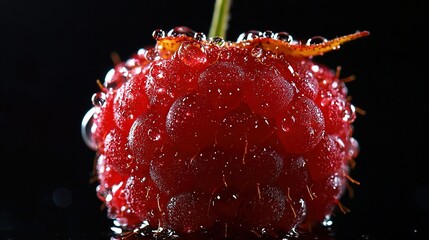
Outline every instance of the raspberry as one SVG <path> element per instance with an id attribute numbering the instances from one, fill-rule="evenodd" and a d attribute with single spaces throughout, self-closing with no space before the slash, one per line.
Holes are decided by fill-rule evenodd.
<path id="1" fill-rule="evenodd" d="M 86 142 L 97 152 L 97 193 L 101 201 L 106 204 L 109 218 L 116 220 L 124 231 L 132 231 L 147 237 L 182 237 L 186 239 L 198 239 L 202 236 L 243 236 L 247 238 L 281 238 L 294 231 L 307 231 L 315 225 L 332 216 L 346 188 L 352 161 L 357 157 L 359 146 L 352 133 L 356 112 L 348 96 L 346 84 L 339 79 L 339 74 L 328 67 L 315 62 L 312 57 L 338 48 L 340 44 L 369 34 L 366 32 L 359 32 L 320 43 L 301 43 L 282 33 L 250 31 L 234 42 L 217 37 L 206 39 L 205 35 L 184 27 L 178 27 L 166 33 L 160 29 L 154 32 L 156 44 L 153 48 L 141 49 L 127 61 L 118 63 L 107 75 L 104 83 L 92 99 L 93 108 L 85 118 L 84 135 Z"/>

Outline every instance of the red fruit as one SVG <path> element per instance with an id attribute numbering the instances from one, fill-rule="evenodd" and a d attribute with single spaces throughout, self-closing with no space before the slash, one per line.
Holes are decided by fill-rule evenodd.
<path id="1" fill-rule="evenodd" d="M 242 35 L 236 43 L 218 38 L 206 39 L 202 33 L 196 33 L 187 28 L 179 27 L 166 34 L 160 30 L 155 31 L 156 44 L 153 48 L 142 49 L 125 62 L 119 63 L 108 74 L 100 92 L 94 95 L 92 117 L 84 128 L 85 139 L 98 153 L 97 172 L 99 183 L 97 190 L 100 200 L 106 204 L 110 218 L 118 220 L 123 228 L 163 236 L 179 236 L 185 239 L 198 239 L 205 234 L 222 237 L 240 235 L 249 237 L 280 238 L 289 232 L 301 228 L 305 230 L 331 216 L 344 191 L 351 163 L 358 153 L 358 142 L 351 136 L 355 117 L 354 108 L 347 95 L 347 88 L 334 71 L 313 61 L 312 57 L 338 48 L 340 44 L 367 35 L 369 32 L 359 32 L 317 44 L 303 44 L 282 39 L 283 34 L 252 32 Z M 142 223 L 149 225 L 138 230 Z"/>

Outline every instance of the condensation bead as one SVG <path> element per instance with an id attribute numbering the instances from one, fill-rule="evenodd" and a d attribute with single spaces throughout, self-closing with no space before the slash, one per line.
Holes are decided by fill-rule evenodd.
<path id="1" fill-rule="evenodd" d="M 207 56 L 205 50 L 198 42 L 190 41 L 191 42 L 186 42 L 182 43 L 178 50 L 176 54 L 177 54 L 178 58 L 185 64 L 190 67 L 198 67 L 198 65 L 201 65 L 207 62 Z"/>
<path id="2" fill-rule="evenodd" d="M 325 37 L 319 36 L 315 36 L 310 38 L 309 38 L 306 43 L 306 45 L 312 45 L 324 43 L 328 41 Z"/>
<path id="3" fill-rule="evenodd" d="M 153 31 L 152 36 L 154 39 L 159 40 L 161 38 L 165 37 L 165 34 L 164 30 L 160 29 L 157 29 Z"/>
<path id="4" fill-rule="evenodd" d="M 293 38 L 289 33 L 285 32 L 279 32 L 274 34 L 273 38 L 284 41 L 290 43 L 294 42 L 293 41 Z"/>
<path id="5" fill-rule="evenodd" d="M 181 26 L 171 29 L 167 34 L 167 36 L 174 37 L 180 36 L 182 35 L 190 37 L 194 37 L 195 33 L 196 32 L 187 27 Z"/>
<path id="6" fill-rule="evenodd" d="M 260 31 L 254 30 L 253 30 L 240 34 L 237 40 L 237 42 L 240 42 L 250 40 L 254 40 L 252 39 L 263 37 L 263 33 Z"/>
<path id="7" fill-rule="evenodd" d="M 206 39 L 206 35 L 204 33 L 200 32 L 196 32 L 193 37 L 197 40 L 200 41 L 205 41 Z"/>
<path id="8" fill-rule="evenodd" d="M 94 114 L 97 108 L 93 107 L 85 114 L 81 123 L 81 135 L 85 143 L 89 148 L 93 150 L 97 150 L 97 145 L 94 139 L 94 135 L 93 134 L 95 131 L 94 118 Z"/>
<path id="9" fill-rule="evenodd" d="M 273 38 L 274 37 L 274 33 L 272 31 L 268 30 L 267 30 L 263 32 L 263 37 L 269 38 Z"/>
<path id="10" fill-rule="evenodd" d="M 106 94 L 103 92 L 98 92 L 94 94 L 93 95 L 91 100 L 94 107 L 103 107 L 106 101 Z"/>
<path id="11" fill-rule="evenodd" d="M 145 58 L 149 61 L 154 61 L 160 59 L 160 57 L 159 53 L 156 49 L 152 48 L 153 49 L 149 49 L 146 53 Z"/>
<path id="12" fill-rule="evenodd" d="M 209 39 L 210 44 L 211 43 L 218 46 L 223 46 L 225 44 L 225 40 L 221 37 L 216 36 Z"/>

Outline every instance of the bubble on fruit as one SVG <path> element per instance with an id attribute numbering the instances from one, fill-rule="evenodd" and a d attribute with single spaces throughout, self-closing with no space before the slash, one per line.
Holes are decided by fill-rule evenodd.
<path id="1" fill-rule="evenodd" d="M 355 113 L 355 109 L 354 105 L 353 105 L 348 102 L 346 102 L 344 108 L 343 116 L 342 118 L 343 122 L 351 123 L 355 121 L 356 115 L 353 113 Z"/>
<path id="2" fill-rule="evenodd" d="M 309 38 L 306 43 L 307 46 L 312 45 L 324 43 L 329 41 L 324 37 L 320 36 L 314 36 L 310 38 Z"/>
<path id="3" fill-rule="evenodd" d="M 157 40 L 161 38 L 165 37 L 165 31 L 164 31 L 161 29 L 157 29 L 153 31 L 152 36 L 153 38 Z"/>
<path id="4" fill-rule="evenodd" d="M 262 48 L 263 47 L 257 46 L 255 46 L 251 51 L 251 55 L 256 58 L 260 58 L 262 57 L 264 52 Z"/>
<path id="5" fill-rule="evenodd" d="M 146 57 L 147 52 L 148 50 L 144 48 L 140 48 L 137 52 L 137 54 L 140 58 L 145 59 Z"/>
<path id="6" fill-rule="evenodd" d="M 267 30 L 263 32 L 263 37 L 270 38 L 271 38 L 275 35 L 274 34 L 271 30 Z"/>
<path id="7" fill-rule="evenodd" d="M 98 92 L 94 94 L 93 95 L 91 100 L 93 105 L 93 106 L 97 107 L 101 107 L 104 106 L 106 99 L 106 94 L 103 92 Z"/>
<path id="8" fill-rule="evenodd" d="M 289 33 L 285 32 L 279 32 L 275 34 L 274 37 L 276 39 L 290 43 L 293 41 L 293 38 Z"/>
<path id="9" fill-rule="evenodd" d="M 109 85 L 112 81 L 113 77 L 115 73 L 115 69 L 113 68 L 109 70 L 105 76 L 104 80 L 104 84 L 105 86 Z"/>
<path id="10" fill-rule="evenodd" d="M 148 130 L 148 134 L 147 134 L 149 138 L 153 141 L 158 141 L 161 137 L 160 130 L 156 128 L 152 128 Z"/>
<path id="11" fill-rule="evenodd" d="M 93 137 L 93 133 L 95 132 L 95 127 L 97 127 L 93 124 L 94 122 L 94 114 L 96 111 L 96 107 L 92 107 L 84 116 L 81 125 L 81 134 L 83 139 L 85 143 L 89 148 L 93 150 L 97 150 L 97 145 Z"/>
<path id="12" fill-rule="evenodd" d="M 203 64 L 207 61 L 207 57 L 205 51 L 198 42 L 192 41 L 188 42 L 186 42 L 182 43 L 178 50 L 176 54 L 182 62 L 191 67 L 195 67 L 195 66 Z"/>
<path id="13" fill-rule="evenodd" d="M 263 33 L 260 31 L 255 30 L 251 30 L 244 33 L 241 33 L 237 39 L 237 42 L 240 42 L 250 40 L 254 40 L 252 39 L 263 37 Z"/>
<path id="14" fill-rule="evenodd" d="M 197 40 L 200 41 L 205 41 L 206 39 L 206 35 L 204 33 L 200 32 L 196 32 L 193 37 Z"/>
<path id="15" fill-rule="evenodd" d="M 147 59 L 149 61 L 154 61 L 160 58 L 159 52 L 157 50 L 152 48 L 153 49 L 151 49 L 147 51 L 146 52 L 145 59 Z"/>
<path id="16" fill-rule="evenodd" d="M 167 34 L 167 36 L 171 37 L 175 37 L 183 35 L 186 36 L 190 37 L 194 37 L 195 33 L 196 32 L 187 27 L 181 26 L 171 29 Z"/>
<path id="17" fill-rule="evenodd" d="M 210 37 L 209 42 L 213 44 L 221 47 L 222 46 L 225 44 L 225 40 L 221 37 L 216 36 L 211 38 Z"/>

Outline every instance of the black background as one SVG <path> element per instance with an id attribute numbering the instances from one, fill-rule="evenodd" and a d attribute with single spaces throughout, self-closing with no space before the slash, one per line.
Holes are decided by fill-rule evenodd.
<path id="1" fill-rule="evenodd" d="M 182 25 L 207 33 L 210 26 L 214 1 L 115 1 L 111 0 L 99 1 L 73 0 L 57 1 L 1 0 L 0 5 L 0 139 L 0 239 L 108 239 L 112 224 L 107 218 L 95 193 L 96 184 L 88 182 L 92 175 L 94 152 L 85 145 L 80 134 L 81 119 L 91 106 L 91 95 L 98 90 L 95 79 L 102 79 L 112 65 L 110 53 L 116 51 L 124 60 L 141 47 L 153 44 L 152 31 L 158 28 L 166 30 Z M 355 121 L 355 137 L 360 143 L 361 151 L 352 174 L 361 184 L 354 187 L 355 195 L 353 199 L 344 198 L 343 203 L 352 210 L 349 214 L 336 216 L 334 225 L 338 230 L 338 239 L 429 239 L 429 180 L 427 172 L 428 146 L 427 95 L 427 70 L 429 65 L 427 46 L 428 34 L 426 22 L 427 14 L 423 1 L 309 1 L 254 1 L 234 0 L 226 39 L 235 40 L 242 31 L 254 30 L 287 31 L 299 40 L 320 34 L 328 39 L 362 30 L 370 30 L 370 36 L 343 45 L 339 50 L 314 59 L 333 67 L 340 66 L 344 77 L 354 74 L 358 78 L 347 84 L 355 106 L 363 109 L 368 113 Z"/>

